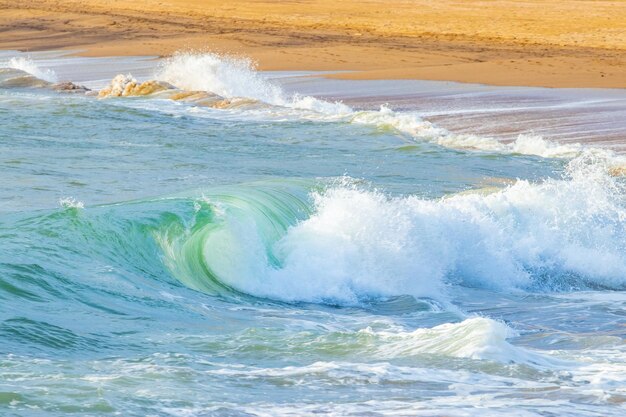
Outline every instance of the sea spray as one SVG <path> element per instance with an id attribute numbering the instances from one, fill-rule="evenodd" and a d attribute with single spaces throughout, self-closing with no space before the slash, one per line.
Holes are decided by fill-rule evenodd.
<path id="1" fill-rule="evenodd" d="M 282 91 L 276 86 L 266 81 L 255 71 L 253 62 L 247 58 L 207 53 L 178 52 L 171 57 L 165 59 L 161 64 L 156 74 L 156 79 L 168 82 L 183 90 L 196 91 L 208 91 L 227 98 L 240 97 L 247 97 L 273 104 L 281 105 L 283 101 Z"/>
<path id="2" fill-rule="evenodd" d="M 52 69 L 43 69 L 38 66 L 33 60 L 27 57 L 12 57 L 8 63 L 8 67 L 24 71 L 34 76 L 35 77 L 51 83 L 55 83 L 59 80 L 56 74 Z"/>

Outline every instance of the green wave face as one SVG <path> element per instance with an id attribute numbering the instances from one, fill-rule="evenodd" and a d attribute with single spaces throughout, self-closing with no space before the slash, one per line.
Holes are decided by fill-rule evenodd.
<path id="1" fill-rule="evenodd" d="M 211 294 L 237 294 L 237 282 L 258 280 L 268 268 L 281 268 L 281 258 L 273 249 L 274 243 L 284 236 L 290 226 L 310 216 L 312 206 L 309 195 L 310 183 L 302 181 L 280 181 L 219 188 L 206 193 L 194 203 L 195 215 L 191 222 L 184 222 L 177 216 L 163 222 L 153 235 L 163 251 L 164 262 L 176 278 L 191 288 Z"/>

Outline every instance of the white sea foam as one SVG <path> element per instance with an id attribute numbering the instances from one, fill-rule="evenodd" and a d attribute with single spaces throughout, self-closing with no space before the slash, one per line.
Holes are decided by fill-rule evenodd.
<path id="1" fill-rule="evenodd" d="M 566 179 L 546 179 L 538 183 L 519 181 L 507 188 L 487 195 L 466 193 L 438 200 L 428 200 L 416 197 L 390 197 L 378 192 L 343 186 L 316 194 L 314 215 L 291 228 L 270 250 L 279 261 L 280 267 L 270 266 L 268 252 L 253 217 L 240 216 L 227 220 L 227 227 L 206 244 L 207 264 L 222 282 L 241 291 L 258 296 L 293 301 L 356 303 L 363 298 L 400 295 L 445 299 L 445 285 L 455 284 L 499 290 L 550 290 L 603 287 L 626 289 L 626 215 L 624 183 L 607 175 L 599 162 L 590 156 L 571 161 Z"/>
<path id="2" fill-rule="evenodd" d="M 78 200 L 73 197 L 64 197 L 60 199 L 59 200 L 59 205 L 63 208 L 68 208 L 83 209 L 84 207 L 84 203 Z"/>
<path id="3" fill-rule="evenodd" d="M 56 83 L 58 80 L 56 73 L 51 69 L 43 69 L 38 66 L 32 59 L 25 57 L 12 57 L 8 63 L 8 67 L 24 71 L 38 78 L 51 83 Z"/>
<path id="4" fill-rule="evenodd" d="M 395 112 L 386 106 L 382 106 L 378 112 L 367 111 L 355 112 L 350 121 L 354 123 L 370 125 L 381 127 L 389 127 L 408 134 L 417 139 L 424 140 L 449 148 L 458 149 L 472 149 L 482 151 L 513 154 L 532 155 L 550 158 L 572 158 L 581 154 L 585 148 L 579 144 L 563 144 L 547 141 L 542 137 L 537 135 L 521 134 L 512 143 L 504 143 L 492 137 L 467 134 L 456 134 L 421 118 L 418 114 L 410 112 Z M 601 153 L 608 155 L 614 155 L 608 150 Z"/>

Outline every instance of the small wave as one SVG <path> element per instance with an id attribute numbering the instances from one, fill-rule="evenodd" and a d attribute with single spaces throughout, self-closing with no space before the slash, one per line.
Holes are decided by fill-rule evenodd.
<path id="1" fill-rule="evenodd" d="M 66 93 L 73 93 L 90 94 L 90 88 L 70 82 L 56 83 L 55 84 L 35 76 L 23 70 L 14 68 L 0 68 L 0 88 L 50 88 L 57 92 Z"/>
<path id="2" fill-rule="evenodd" d="M 14 57 L 9 60 L 8 67 L 11 68 L 23 71 L 39 79 L 46 81 L 50 83 L 54 83 L 58 82 L 58 78 L 55 72 L 51 69 L 43 69 L 38 66 L 32 59 L 25 57 Z"/>
<path id="3" fill-rule="evenodd" d="M 351 123 L 372 126 L 378 128 L 390 128 L 409 135 L 415 140 L 425 140 L 447 148 L 513 154 L 530 155 L 551 158 L 574 158 L 588 149 L 579 144 L 561 144 L 548 141 L 540 136 L 521 134 L 513 143 L 504 143 L 492 137 L 453 133 L 424 119 L 414 112 L 396 112 L 384 105 L 377 111 L 357 111 L 340 102 L 330 102 L 312 97 L 286 93 L 277 85 L 266 79 L 257 71 L 253 62 L 247 58 L 209 53 L 179 52 L 164 60 L 155 75 L 155 79 L 139 85 L 131 76 L 118 75 L 108 88 L 100 92 L 101 96 L 145 95 L 154 93 L 152 87 L 156 85 L 173 86 L 168 98 L 185 101 L 201 106 L 238 111 L 239 118 L 249 116 L 255 120 L 261 117 L 271 120 L 304 120 L 320 122 Z M 141 94 L 123 92 L 130 86 L 144 90 Z M 615 156 L 608 150 L 598 151 L 608 155 Z M 212 95 L 209 99 L 203 93 Z M 255 110 L 246 114 L 245 110 Z"/>

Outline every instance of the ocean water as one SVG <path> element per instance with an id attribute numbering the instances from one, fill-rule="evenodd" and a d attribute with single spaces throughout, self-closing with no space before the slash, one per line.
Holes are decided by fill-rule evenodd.
<path id="1" fill-rule="evenodd" d="M 624 416 L 626 409 L 626 163 L 621 153 L 626 139 L 626 94 L 620 91 L 512 89 L 425 82 L 359 82 L 322 80 L 313 73 L 259 73 L 247 59 L 186 52 L 167 58 L 74 59 L 59 53 L 24 54 L 5 50 L 0 57 L 0 416 L 599 416 Z M 73 81 L 93 90 L 59 90 L 58 81 Z"/>

